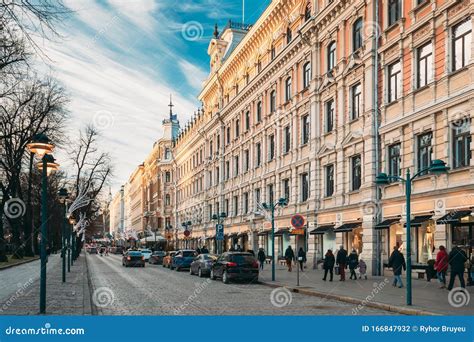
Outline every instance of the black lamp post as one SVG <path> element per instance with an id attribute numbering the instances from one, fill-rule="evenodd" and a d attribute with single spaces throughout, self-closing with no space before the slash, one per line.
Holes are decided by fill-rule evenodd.
<path id="1" fill-rule="evenodd" d="M 73 216 L 69 217 L 69 228 L 67 232 L 67 255 L 68 263 L 67 261 L 68 267 L 68 272 L 70 272 L 70 270 L 72 263 L 71 253 L 72 247 L 72 240 L 71 242 L 72 236 L 72 231 L 73 227 L 76 223 L 76 221 Z"/>
<path id="2" fill-rule="evenodd" d="M 221 240 L 217 241 L 217 231 L 218 225 L 222 225 L 227 215 L 225 212 L 221 212 L 218 216 L 218 214 L 213 214 L 212 216 L 212 220 L 216 221 L 216 234 L 217 250 L 217 254 L 222 254 L 222 247 L 223 241 Z"/>
<path id="3" fill-rule="evenodd" d="M 67 216 L 67 202 L 69 195 L 67 189 L 63 188 L 62 188 L 58 191 L 58 195 L 62 204 L 63 204 L 64 214 L 62 222 L 62 236 L 61 240 L 62 246 L 61 252 L 62 264 L 62 283 L 66 282 L 66 261 L 67 239 L 67 235 L 66 231 L 67 219 L 66 214 Z"/>
<path id="4" fill-rule="evenodd" d="M 275 203 L 266 204 L 268 203 L 262 203 L 263 208 L 270 211 L 271 213 L 271 231 L 272 251 L 272 281 L 275 281 L 275 221 L 275 210 L 278 206 L 283 207 L 287 205 L 289 201 L 285 198 L 281 198 Z"/>
<path id="5" fill-rule="evenodd" d="M 54 171 L 58 169 L 58 164 L 55 163 L 55 159 L 51 154 L 54 148 L 54 146 L 45 134 L 39 134 L 35 136 L 33 141 L 27 145 L 30 152 L 41 158 L 41 162 L 37 164 L 39 169 L 42 173 L 42 185 L 41 208 L 41 233 L 40 256 L 41 261 L 40 278 L 40 313 L 44 314 L 46 311 L 46 270 L 47 256 L 46 249 L 48 233 L 47 222 L 48 218 L 47 197 L 47 190 L 48 184 L 47 177 Z"/>
<path id="6" fill-rule="evenodd" d="M 380 186 L 386 186 L 390 184 L 394 181 L 399 181 L 405 183 L 406 209 L 406 219 L 407 253 L 407 273 L 406 277 L 407 283 L 407 296 L 406 301 L 407 305 L 412 305 L 412 286 L 411 263 L 411 199 L 412 183 L 414 179 L 428 172 L 435 175 L 446 173 L 449 169 L 444 161 L 440 160 L 433 160 L 430 167 L 421 170 L 411 176 L 409 167 L 407 169 L 405 178 L 398 176 L 387 175 L 386 173 L 380 173 L 376 178 L 376 184 Z"/>

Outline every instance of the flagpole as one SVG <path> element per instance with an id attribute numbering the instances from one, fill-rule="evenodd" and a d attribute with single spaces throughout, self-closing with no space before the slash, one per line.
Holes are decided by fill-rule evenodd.
<path id="1" fill-rule="evenodd" d="M 245 22 L 245 0 L 242 0 L 242 24 L 246 23 Z"/>

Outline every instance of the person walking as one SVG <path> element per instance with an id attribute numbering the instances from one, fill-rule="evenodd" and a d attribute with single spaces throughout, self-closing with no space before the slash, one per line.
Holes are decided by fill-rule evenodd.
<path id="1" fill-rule="evenodd" d="M 208 248 L 204 245 L 201 249 L 201 254 L 209 254 L 209 252 Z"/>
<path id="2" fill-rule="evenodd" d="M 403 287 L 403 283 L 401 278 L 402 270 L 406 270 L 406 266 L 405 259 L 402 253 L 399 251 L 397 246 L 395 246 L 391 255 L 389 259 L 389 267 L 391 267 L 393 271 L 394 276 L 394 280 L 392 284 L 392 286 L 396 287 L 398 282 L 398 287 L 401 288 Z"/>
<path id="3" fill-rule="evenodd" d="M 285 253 L 285 258 L 289 273 L 290 272 L 292 271 L 292 263 L 295 258 L 295 255 L 293 250 L 291 246 L 292 245 L 289 245 L 286 250 Z"/>
<path id="4" fill-rule="evenodd" d="M 303 273 L 304 269 L 304 263 L 306 263 L 306 253 L 301 246 L 298 252 L 298 260 L 300 269 Z"/>
<path id="5" fill-rule="evenodd" d="M 258 254 L 257 257 L 259 261 L 259 265 L 261 270 L 263 270 L 265 261 L 266 260 L 266 256 L 264 251 L 263 248 L 259 248 Z"/>
<path id="6" fill-rule="evenodd" d="M 436 270 L 437 279 L 440 284 L 440 288 L 445 288 L 446 286 L 446 275 L 448 268 L 449 265 L 448 260 L 448 254 L 444 246 L 440 245 L 439 250 L 436 256 L 436 260 L 434 265 L 434 269 Z"/>
<path id="7" fill-rule="evenodd" d="M 449 254 L 448 258 L 448 262 L 451 267 L 450 282 L 449 280 L 448 290 L 452 290 L 454 283 L 456 275 L 459 277 L 461 288 L 465 288 L 464 274 L 465 264 L 468 259 L 466 254 L 464 250 L 462 250 L 459 246 L 455 246 Z"/>
<path id="8" fill-rule="evenodd" d="M 345 281 L 345 269 L 347 262 L 347 252 L 343 247 L 342 245 L 341 245 L 336 257 L 336 265 L 338 265 L 340 274 L 340 281 Z"/>
<path id="9" fill-rule="evenodd" d="M 326 281 L 328 272 L 330 273 L 330 279 L 329 281 L 333 282 L 333 270 L 335 262 L 335 258 L 333 253 L 331 249 L 328 249 L 327 254 L 326 252 L 323 265 L 324 271 L 324 275 L 323 280 Z"/>
<path id="10" fill-rule="evenodd" d="M 348 264 L 350 272 L 350 279 L 352 279 L 357 280 L 357 276 L 355 270 L 357 268 L 359 264 L 358 255 L 355 249 L 353 249 L 348 258 Z"/>
<path id="11" fill-rule="evenodd" d="M 359 262 L 359 279 L 362 279 L 360 278 L 365 277 L 365 280 L 367 280 L 367 276 L 366 271 L 367 273 L 367 266 L 364 260 L 360 259 Z"/>

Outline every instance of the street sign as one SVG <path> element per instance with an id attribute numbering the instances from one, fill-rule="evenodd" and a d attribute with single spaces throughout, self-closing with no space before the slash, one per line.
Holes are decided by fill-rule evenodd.
<path id="1" fill-rule="evenodd" d="M 305 224 L 305 220 L 303 216 L 300 214 L 296 214 L 291 217 L 291 224 L 295 229 L 299 229 L 303 228 Z"/>
<path id="2" fill-rule="evenodd" d="M 217 224 L 216 227 L 216 241 L 223 241 L 224 239 L 224 225 L 222 224 Z"/>
<path id="3" fill-rule="evenodd" d="M 189 230 L 185 230 L 183 234 L 184 234 L 185 237 L 189 237 L 191 233 Z"/>
<path id="4" fill-rule="evenodd" d="M 292 235 L 305 235 L 305 229 L 301 228 L 297 229 L 294 229 L 290 231 Z"/>

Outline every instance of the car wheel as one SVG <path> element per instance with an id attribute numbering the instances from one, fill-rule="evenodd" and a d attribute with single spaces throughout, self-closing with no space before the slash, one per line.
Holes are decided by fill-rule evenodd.
<path id="1" fill-rule="evenodd" d="M 198 275 L 201 279 L 203 276 L 202 271 L 200 267 L 198 270 Z"/>
<path id="2" fill-rule="evenodd" d="M 210 275 L 210 279 L 215 280 L 216 278 L 214 272 L 213 268 L 212 270 L 211 268 Z"/>
<path id="3" fill-rule="evenodd" d="M 227 271 L 224 271 L 222 277 L 222 279 L 223 283 L 227 284 L 229 283 L 229 279 L 228 276 Z"/>

